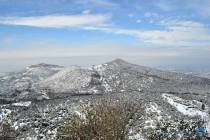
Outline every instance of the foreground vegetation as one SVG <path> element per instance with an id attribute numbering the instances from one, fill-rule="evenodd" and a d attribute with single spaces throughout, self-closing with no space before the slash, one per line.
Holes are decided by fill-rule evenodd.
<path id="1" fill-rule="evenodd" d="M 143 123 L 145 114 L 144 109 L 141 104 L 137 103 L 131 103 L 126 101 L 122 101 L 109 99 L 102 99 L 91 104 L 80 106 L 77 110 L 73 115 L 66 118 L 58 124 L 56 138 L 58 140 L 135 140 L 141 138 L 134 136 L 138 134 L 146 140 L 176 140 L 180 139 L 195 140 L 200 140 L 207 139 L 204 132 L 200 132 L 200 130 L 203 130 L 204 122 L 197 120 L 176 120 L 178 121 L 167 120 L 158 122 L 155 128 L 147 128 L 146 130 Z M 11 125 L 8 120 L 3 120 L 5 121 L 0 122 L 0 140 L 14 140 L 18 138 L 18 133 Z"/>
<path id="2" fill-rule="evenodd" d="M 77 139 L 84 140 L 124 140 L 128 139 L 129 134 L 130 130 L 135 122 L 139 118 L 138 116 L 138 112 L 141 111 L 141 106 L 138 105 L 125 102 L 121 103 L 122 102 L 114 102 L 114 103 L 110 100 L 102 100 L 98 102 L 87 106 L 83 108 L 79 114 L 75 114 L 70 118 L 66 119 L 65 122 L 62 123 L 58 129 L 57 139 L 60 140 L 79 140 Z"/>
<path id="3" fill-rule="evenodd" d="M 156 128 L 150 128 L 144 129 L 144 125 L 136 126 L 142 121 L 140 120 L 144 115 L 144 110 L 141 105 L 124 102 L 114 102 L 111 100 L 102 100 L 98 102 L 81 108 L 81 111 L 76 113 L 72 116 L 61 123 L 58 128 L 57 137 L 58 140 L 126 140 L 130 139 L 134 140 L 139 138 L 134 137 L 135 134 L 139 134 L 147 140 L 174 140 L 179 139 L 196 140 L 200 140 L 205 139 L 205 133 L 201 132 L 197 132 L 196 129 L 203 128 L 203 122 L 198 120 L 196 121 L 191 120 L 183 121 L 185 120 L 170 121 L 170 120 L 158 122 Z"/>
<path id="4" fill-rule="evenodd" d="M 2 121 L 1 123 L 0 121 L 0 140 L 15 140 L 16 138 L 16 134 L 17 134 L 14 128 L 11 127 L 10 123 L 6 121 Z"/>

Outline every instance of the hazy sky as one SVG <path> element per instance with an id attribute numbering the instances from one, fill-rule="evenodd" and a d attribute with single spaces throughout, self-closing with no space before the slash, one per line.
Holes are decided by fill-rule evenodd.
<path id="1" fill-rule="evenodd" d="M 177 65 L 210 67 L 210 0 L 0 0 L 0 71 L 10 71 L 7 69 L 23 66 L 30 63 L 37 63 L 43 61 L 52 63 L 54 62 L 68 65 L 74 62 L 67 59 L 75 58 L 80 58 L 79 64 L 93 64 L 106 61 L 105 58 L 108 60 L 119 57 L 140 64 L 152 66 L 163 65 Z"/>

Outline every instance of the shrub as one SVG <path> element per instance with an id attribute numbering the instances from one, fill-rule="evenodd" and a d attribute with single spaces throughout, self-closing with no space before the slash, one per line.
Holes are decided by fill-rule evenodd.
<path id="1" fill-rule="evenodd" d="M 16 135 L 15 130 L 11 127 L 10 123 L 6 122 L 8 121 L 3 121 L 1 122 L 0 123 L 0 140 L 15 140 L 16 139 Z"/>
<path id="2" fill-rule="evenodd" d="M 115 140 L 124 140 L 128 139 L 129 131 L 139 117 L 139 113 L 140 107 L 139 105 L 126 102 L 122 102 L 111 100 L 101 100 L 97 102 L 86 107 L 83 107 L 82 111 L 78 114 L 74 114 L 73 117 L 69 118 L 62 123 L 58 128 L 57 139 L 60 140 Z"/>

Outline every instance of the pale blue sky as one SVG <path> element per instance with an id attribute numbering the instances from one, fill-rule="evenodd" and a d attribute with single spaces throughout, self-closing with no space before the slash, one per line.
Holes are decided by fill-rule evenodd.
<path id="1" fill-rule="evenodd" d="M 210 57 L 210 0 L 0 0 L 0 67 L 4 66 L 6 60 L 10 62 L 27 59 L 36 59 L 42 61 L 41 58 L 56 58 L 78 56 L 98 56 L 103 57 L 108 56 L 125 58 L 132 61 L 134 57 L 139 64 L 158 65 L 169 64 L 196 65 L 202 64 L 209 65 Z M 92 59 L 91 62 L 86 62 L 92 64 Z"/>

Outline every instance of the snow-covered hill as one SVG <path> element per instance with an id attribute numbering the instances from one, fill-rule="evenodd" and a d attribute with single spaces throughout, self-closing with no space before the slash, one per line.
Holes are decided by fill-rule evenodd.
<path id="1" fill-rule="evenodd" d="M 20 96 L 20 98 L 26 97 L 24 96 L 30 94 L 31 94 L 34 89 L 33 88 L 36 83 L 43 80 L 52 75 L 56 73 L 60 70 L 62 69 L 62 67 L 54 65 L 52 65 L 41 63 L 41 64 L 29 66 L 24 70 L 20 72 L 9 73 L 4 75 L 0 77 L 0 94 L 1 96 L 10 97 L 10 96 L 13 97 L 11 98 Z"/>
<path id="2" fill-rule="evenodd" d="M 88 92 L 91 85 L 90 85 L 93 79 L 93 76 L 94 72 L 91 72 L 93 71 L 87 69 L 83 69 L 79 67 L 70 67 L 59 71 L 59 72 L 51 76 L 40 82 L 39 83 L 39 87 L 37 88 L 45 89 L 49 89 L 51 92 L 56 93 L 64 93 L 75 94 L 79 92 L 86 91 Z"/>
<path id="3" fill-rule="evenodd" d="M 78 105 L 82 104 L 86 104 L 90 101 L 94 101 L 101 97 L 116 99 L 117 102 L 120 99 L 125 99 L 132 102 L 142 103 L 145 109 L 145 115 L 141 124 L 143 124 L 145 129 L 156 127 L 157 123 L 162 120 L 191 119 L 195 119 L 199 118 L 205 120 L 207 127 L 210 123 L 209 113 L 210 99 L 210 79 L 191 75 L 160 70 L 132 64 L 119 59 L 114 60 L 114 61 L 99 65 L 93 66 L 87 69 L 76 66 L 65 68 L 59 66 L 44 64 L 33 65 L 20 72 L 5 74 L 7 75 L 0 76 L 0 103 L 2 104 L 0 107 L 0 121 L 10 114 L 14 115 L 11 121 L 14 127 L 21 132 L 20 137 L 30 137 L 38 140 L 41 137 L 47 139 L 54 139 L 56 130 L 56 126 L 59 120 L 71 114 L 77 110 Z"/>

